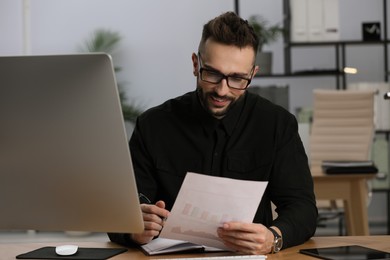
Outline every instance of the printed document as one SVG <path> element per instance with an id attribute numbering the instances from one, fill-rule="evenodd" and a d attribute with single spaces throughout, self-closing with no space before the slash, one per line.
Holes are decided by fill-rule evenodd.
<path id="1" fill-rule="evenodd" d="M 217 233 L 217 228 L 221 226 L 226 222 L 233 221 L 252 223 L 256 212 L 268 182 L 238 180 L 229 178 L 211 176 L 189 172 L 186 176 L 173 207 L 161 233 L 159 238 L 166 238 L 186 241 L 200 245 L 222 249 L 229 250 L 222 242 Z"/>

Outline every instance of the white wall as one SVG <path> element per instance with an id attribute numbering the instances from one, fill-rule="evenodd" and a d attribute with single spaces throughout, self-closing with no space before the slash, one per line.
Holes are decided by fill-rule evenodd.
<path id="1" fill-rule="evenodd" d="M 8 55 L 21 54 L 23 49 L 22 28 L 22 0 L 15 1 L 9 0 L 4 1 L 0 1 L 0 55 Z"/>
<path id="2" fill-rule="evenodd" d="M 31 8 L 31 54 L 65 53 L 74 52 L 96 28 L 105 28 L 117 31 L 124 37 L 118 52 L 114 54 L 114 62 L 122 67 L 123 71 L 118 74 L 119 81 L 124 82 L 130 96 L 146 107 L 150 107 L 195 88 L 195 81 L 192 73 L 191 54 L 197 49 L 203 24 L 213 17 L 226 11 L 234 9 L 233 1 L 219 0 L 210 1 L 206 0 L 166 0 L 162 1 L 144 0 L 140 1 L 132 0 L 115 0 L 111 1 L 103 0 L 34 0 L 30 2 Z M 13 35 L 22 35 L 20 20 L 21 8 L 21 0 L 2 0 L 0 7 L 0 18 L 4 14 L 11 17 L 5 23 L 0 24 L 0 31 L 1 39 L 10 38 L 9 43 L 0 43 L 0 55 L 23 54 L 20 44 L 21 40 Z"/>
<path id="3" fill-rule="evenodd" d="M 119 50 L 114 56 L 114 62 L 124 69 L 118 76 L 120 82 L 124 82 L 129 95 L 147 108 L 159 104 L 167 99 L 191 90 L 195 88 L 195 82 L 191 68 L 191 53 L 197 50 L 203 24 L 220 13 L 234 9 L 234 0 L 166 0 L 162 1 L 148 0 L 31 0 L 31 54 L 67 53 L 74 52 L 96 28 L 105 28 L 117 31 L 124 37 Z M 382 21 L 382 0 L 340 0 L 341 40 L 361 39 L 361 21 Z M 0 55 L 23 55 L 22 20 L 22 0 L 1 0 L 0 5 Z M 281 84 L 290 86 L 290 109 L 293 113 L 298 106 L 312 106 L 312 88 L 334 88 L 336 80 L 332 77 L 306 77 L 304 78 L 278 78 L 256 79 L 252 83 L 258 85 Z M 357 67 L 361 73 L 347 78 L 351 81 L 383 81 L 383 50 L 377 46 L 347 47 L 347 65 Z M 334 66 L 334 52 L 332 48 L 315 47 L 313 48 L 294 48 L 292 52 L 293 58 L 293 69 L 330 68 Z M 283 23 L 282 0 L 240 0 L 240 15 L 246 19 L 253 14 L 261 14 L 273 23 Z M 283 41 L 279 41 L 265 48 L 274 52 L 274 61 L 273 72 L 283 73 L 284 64 L 283 57 Z"/>
<path id="4" fill-rule="evenodd" d="M 73 53 L 96 28 L 104 28 L 118 31 L 124 38 L 118 52 L 114 56 L 114 62 L 124 69 L 119 75 L 119 81 L 125 82 L 128 94 L 147 108 L 159 104 L 167 99 L 191 90 L 195 88 L 195 80 L 192 74 L 191 53 L 197 50 L 203 24 L 223 12 L 234 9 L 234 0 L 163 0 L 31 0 L 31 24 L 31 54 Z M 23 55 L 23 0 L 0 0 L 0 55 Z M 341 40 L 361 39 L 361 21 L 369 21 L 382 21 L 382 0 L 340 0 Z M 279 84 L 290 86 L 290 109 L 293 113 L 298 106 L 312 106 L 312 88 L 335 88 L 335 79 L 331 77 L 306 77 L 304 78 L 279 78 L 255 79 L 253 83 L 262 85 Z M 377 46 L 359 46 L 347 48 L 347 65 L 357 67 L 360 73 L 347 78 L 352 81 L 379 81 L 383 79 L 383 51 Z M 293 69 L 321 68 L 332 68 L 334 64 L 334 51 L 329 48 L 293 49 Z M 241 0 L 240 13 L 242 17 L 247 18 L 253 14 L 262 14 L 273 23 L 282 23 L 282 0 Z M 283 42 L 279 41 L 265 48 L 274 52 L 274 72 L 283 74 Z"/>

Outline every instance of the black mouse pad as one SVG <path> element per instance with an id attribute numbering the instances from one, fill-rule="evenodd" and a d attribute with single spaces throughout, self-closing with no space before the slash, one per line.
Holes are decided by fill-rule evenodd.
<path id="1" fill-rule="evenodd" d="M 128 251 L 124 248 L 79 248 L 75 255 L 67 256 L 61 256 L 57 255 L 55 251 L 55 247 L 44 247 L 16 256 L 16 259 L 72 259 L 72 260 L 76 259 L 83 260 L 81 259 L 96 260 L 103 260 Z"/>

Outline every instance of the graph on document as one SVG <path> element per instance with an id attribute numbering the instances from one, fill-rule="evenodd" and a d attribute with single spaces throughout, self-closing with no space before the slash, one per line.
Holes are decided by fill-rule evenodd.
<path id="1" fill-rule="evenodd" d="M 160 235 L 162 237 L 187 241 L 214 247 L 223 248 L 225 247 L 217 234 L 217 229 L 227 222 L 232 221 L 251 223 L 267 184 L 266 182 L 258 182 L 237 180 L 191 173 L 188 173 L 184 181 L 168 218 Z"/>
<path id="2" fill-rule="evenodd" d="M 188 203 L 185 203 L 181 211 L 181 215 L 184 217 L 191 218 L 195 221 L 204 222 L 215 225 L 218 225 L 222 223 L 234 219 L 227 214 L 211 212 L 210 210 L 206 209 L 203 208 L 199 206 L 195 206 L 191 203 L 186 202 Z"/>
<path id="3" fill-rule="evenodd" d="M 242 220 L 241 218 L 244 214 L 239 210 L 233 210 L 241 207 L 238 206 L 245 202 L 245 198 L 237 197 L 231 197 L 227 194 L 222 195 L 208 192 L 201 192 L 192 188 L 192 190 L 188 190 L 184 200 L 175 202 L 175 206 L 178 213 L 176 216 L 177 221 L 171 222 L 173 225 L 170 227 L 170 232 L 182 235 L 200 237 L 208 239 L 218 240 L 218 236 L 216 234 L 217 228 L 225 222 L 238 220 Z M 182 223 L 180 224 L 173 224 L 173 223 Z M 230 213 L 225 212 L 230 210 Z"/>

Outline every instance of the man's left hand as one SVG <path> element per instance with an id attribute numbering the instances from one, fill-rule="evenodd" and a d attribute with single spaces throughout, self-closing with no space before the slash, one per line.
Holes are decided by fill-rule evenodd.
<path id="1" fill-rule="evenodd" d="M 224 225 L 217 230 L 219 236 L 223 241 L 226 246 L 231 249 L 245 254 L 265 254 L 270 253 L 273 245 L 274 237 L 273 233 L 269 229 L 263 225 L 254 223 L 232 222 L 228 222 L 223 224 Z"/>

